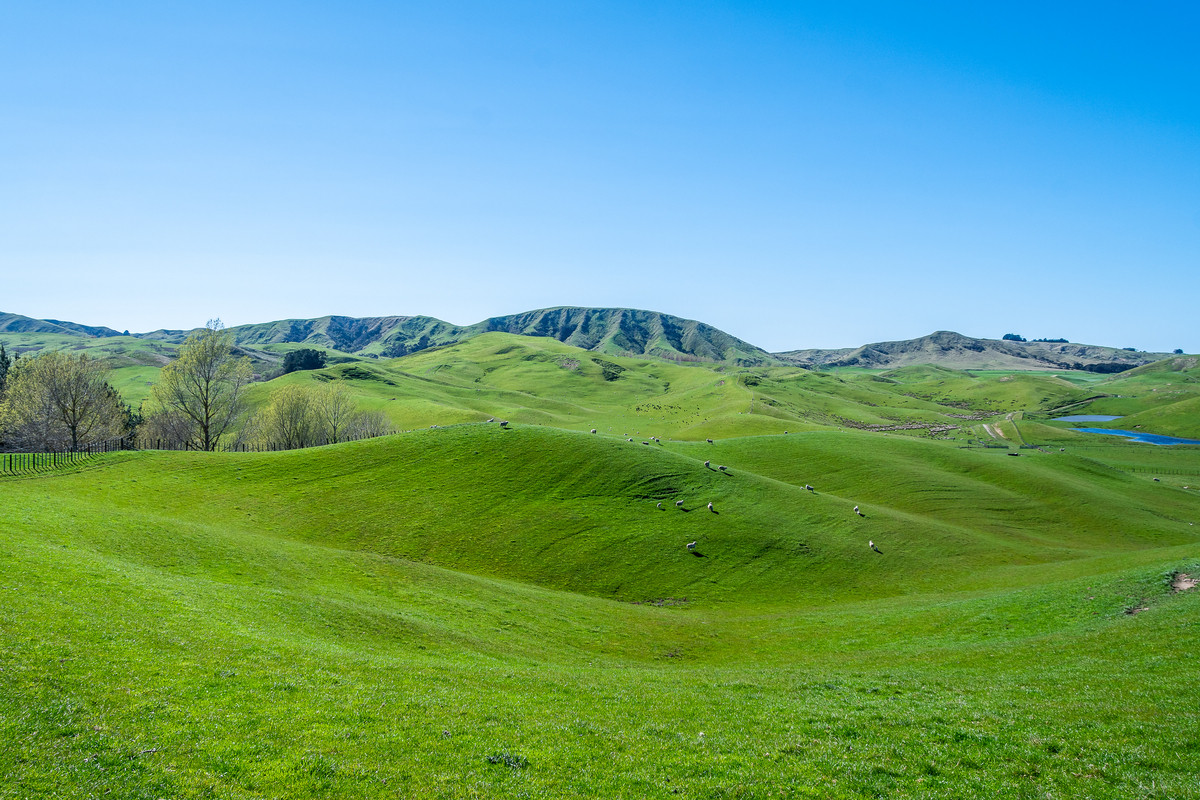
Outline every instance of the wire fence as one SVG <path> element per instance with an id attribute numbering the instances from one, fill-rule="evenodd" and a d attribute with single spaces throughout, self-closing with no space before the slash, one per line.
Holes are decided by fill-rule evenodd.
<path id="1" fill-rule="evenodd" d="M 343 443 L 392 435 L 399 432 L 395 430 L 388 430 L 381 432 L 341 434 L 336 441 L 317 441 L 298 443 L 270 442 L 240 442 L 218 443 L 212 450 L 219 452 L 280 452 Z M 205 448 L 193 441 L 184 441 L 158 438 L 140 438 L 136 443 L 136 449 L 143 450 L 188 451 L 204 452 Z"/>
<path id="2" fill-rule="evenodd" d="M 119 451 L 140 450 L 190 451 L 203 452 L 203 448 L 192 442 L 161 439 L 135 439 L 132 435 L 89 444 L 75 449 L 53 450 L 34 452 L 0 452 L 0 476 L 15 476 L 46 473 L 80 464 L 99 454 Z M 292 444 L 275 442 L 259 443 L 238 442 L 218 445 L 215 450 L 221 452 L 278 452 L 332 444 L 336 444 L 397 434 L 396 429 L 381 432 L 357 433 L 338 437 L 338 442 L 323 442 Z"/>
<path id="3" fill-rule="evenodd" d="M 129 437 L 118 437 L 100 442 L 92 443 L 74 449 L 50 450 L 39 452 L 18 452 L 0 453 L 0 475 L 19 475 L 44 473 L 79 464 L 99 454 L 134 449 L 133 444 Z"/>

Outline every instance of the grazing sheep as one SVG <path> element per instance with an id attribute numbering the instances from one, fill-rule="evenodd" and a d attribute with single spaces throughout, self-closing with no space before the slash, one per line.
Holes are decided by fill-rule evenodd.
<path id="1" fill-rule="evenodd" d="M 697 543 L 698 542 L 694 541 L 689 543 L 686 546 L 688 551 L 694 551 L 696 548 Z"/>
<path id="2" fill-rule="evenodd" d="M 810 485 L 806 484 L 804 488 L 808 491 L 813 492 L 815 491 L 814 487 Z"/>
<path id="3" fill-rule="evenodd" d="M 648 445 L 651 443 L 648 441 L 643 441 L 642 444 L 644 445 Z"/>
<path id="4" fill-rule="evenodd" d="M 709 438 L 707 438 L 706 441 L 707 443 L 712 444 L 714 443 L 713 439 Z"/>
<path id="5" fill-rule="evenodd" d="M 597 429 L 592 428 L 590 431 L 591 434 L 595 434 L 597 433 Z"/>
<path id="6" fill-rule="evenodd" d="M 718 470 L 722 471 L 726 471 L 728 468 L 724 465 L 718 465 Z"/>
<path id="7" fill-rule="evenodd" d="M 506 428 L 509 424 L 507 420 L 503 420 L 499 422 L 499 426 L 503 428 Z"/>
<path id="8" fill-rule="evenodd" d="M 708 460 L 707 459 L 704 463 L 704 467 L 706 468 L 710 468 L 710 463 L 712 463 Z"/>
<path id="9" fill-rule="evenodd" d="M 714 510 L 712 501 L 707 504 L 707 507 L 710 512 Z"/>
<path id="10" fill-rule="evenodd" d="M 685 502 L 681 499 L 676 501 L 675 505 L 677 506 L 675 507 L 682 507 L 684 503 Z"/>
<path id="11" fill-rule="evenodd" d="M 1152 479 L 1155 482 L 1159 482 L 1160 480 L 1160 479 L 1156 477 Z"/>
<path id="12" fill-rule="evenodd" d="M 491 417 L 486 420 L 487 423 L 491 423 L 495 421 L 494 417 Z"/>
<path id="13" fill-rule="evenodd" d="M 658 509 L 662 509 L 662 503 L 661 501 L 656 504 L 656 508 Z"/>
<path id="14" fill-rule="evenodd" d="M 864 514 L 860 511 L 859 506 L 856 505 L 853 510 L 854 513 L 859 516 L 864 516 Z"/>
<path id="15" fill-rule="evenodd" d="M 882 551 L 877 547 L 873 541 L 869 541 L 869 545 L 871 549 L 877 553 L 882 554 Z"/>

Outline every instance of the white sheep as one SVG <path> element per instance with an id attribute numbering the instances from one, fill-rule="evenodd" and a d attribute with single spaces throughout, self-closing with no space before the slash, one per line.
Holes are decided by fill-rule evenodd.
<path id="1" fill-rule="evenodd" d="M 853 510 L 856 515 L 860 516 L 864 516 L 864 514 L 860 511 L 859 506 L 856 505 Z"/>
<path id="2" fill-rule="evenodd" d="M 595 434 L 597 433 L 597 429 L 592 428 L 590 431 L 591 434 Z"/>
<path id="3" fill-rule="evenodd" d="M 656 508 L 661 510 L 662 508 L 662 503 L 661 501 L 656 504 Z"/>
<path id="4" fill-rule="evenodd" d="M 499 422 L 499 426 L 503 428 L 506 428 L 509 424 L 507 420 L 503 420 Z"/>
<path id="5" fill-rule="evenodd" d="M 689 543 L 686 546 L 688 551 L 694 551 L 696 548 L 697 543 L 698 542 L 694 541 Z"/>
<path id="6" fill-rule="evenodd" d="M 706 468 L 710 468 L 710 463 L 712 463 L 708 460 L 707 459 L 704 463 L 704 467 Z"/>
<path id="7" fill-rule="evenodd" d="M 675 502 L 676 507 L 682 507 L 685 501 L 681 499 L 676 501 L 676 504 Z"/>
<path id="8" fill-rule="evenodd" d="M 707 507 L 710 512 L 714 511 L 713 502 L 708 502 Z"/>
<path id="9" fill-rule="evenodd" d="M 869 541 L 869 547 L 877 553 L 882 554 L 882 551 L 877 547 L 873 541 Z"/>
<path id="10" fill-rule="evenodd" d="M 718 470 L 722 471 L 726 471 L 727 467 L 723 465 L 718 465 Z"/>
<path id="11" fill-rule="evenodd" d="M 814 487 L 808 484 L 806 484 L 804 488 L 808 491 L 813 492 L 815 491 Z"/>

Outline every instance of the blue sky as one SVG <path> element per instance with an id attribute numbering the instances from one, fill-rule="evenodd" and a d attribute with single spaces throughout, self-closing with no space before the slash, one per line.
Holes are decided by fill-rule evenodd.
<path id="1" fill-rule="evenodd" d="M 1200 350 L 1200 11 L 1186 3 L 466 3 L 60 3 L 51 1 L 10 6 L 0 18 L 0 311 L 141 330 L 195 326 L 216 315 L 231 324 L 323 315 L 428 314 L 457 323 L 553 305 L 629 306 L 703 320 L 770 350 L 847 346 L 950 329 L 995 338 L 1006 332 L 1152 350 Z"/>

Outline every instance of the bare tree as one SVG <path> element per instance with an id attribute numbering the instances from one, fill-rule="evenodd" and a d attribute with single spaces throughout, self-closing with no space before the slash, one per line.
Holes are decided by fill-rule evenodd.
<path id="1" fill-rule="evenodd" d="M 387 435 L 392 432 L 392 425 L 390 420 L 380 409 L 358 413 L 348 429 L 348 438 L 369 438 Z"/>
<path id="2" fill-rule="evenodd" d="M 181 347 L 177 358 L 163 368 L 159 382 L 153 388 L 153 397 L 157 407 L 150 416 L 166 416 L 173 419 L 165 427 L 186 432 L 184 442 L 197 449 L 211 451 L 216 449 L 222 437 L 232 430 L 245 409 L 244 392 L 253 377 L 249 358 L 234 356 L 231 337 L 219 320 L 210 320 L 205 329 L 190 335 Z"/>
<path id="3" fill-rule="evenodd" d="M 273 391 L 267 404 L 261 414 L 261 435 L 266 441 L 287 449 L 304 448 L 324 443 L 325 439 L 322 422 L 318 413 L 320 391 L 312 387 L 292 384 L 279 387 Z"/>
<path id="4" fill-rule="evenodd" d="M 28 449 L 56 450 L 69 448 L 73 450 L 125 433 L 125 407 L 116 391 L 107 383 L 108 370 L 102 362 L 85 353 L 73 354 L 61 351 L 49 351 L 32 358 L 22 358 L 13 365 L 7 377 L 7 389 L 0 411 L 0 418 L 9 444 Z"/>
<path id="5" fill-rule="evenodd" d="M 344 440 L 360 415 L 350 394 L 343 383 L 331 382 L 320 388 L 316 397 L 316 413 L 322 425 L 326 443 L 337 443 Z"/>

